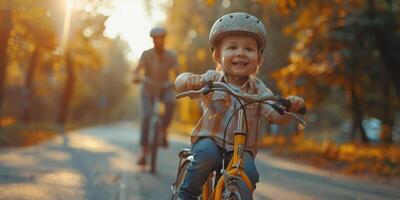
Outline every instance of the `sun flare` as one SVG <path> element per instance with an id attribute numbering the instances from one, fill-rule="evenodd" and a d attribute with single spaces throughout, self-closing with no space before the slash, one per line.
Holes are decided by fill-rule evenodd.
<path id="1" fill-rule="evenodd" d="M 63 28 L 61 44 L 61 50 L 64 51 L 67 45 L 68 41 L 70 28 L 70 24 L 72 12 L 74 1 L 75 0 L 66 0 L 66 6 L 64 19 Z"/>
<path id="2" fill-rule="evenodd" d="M 145 8 L 144 1 L 140 0 L 116 0 L 113 1 L 115 8 L 111 15 L 106 22 L 106 27 L 105 34 L 107 37 L 114 38 L 118 36 L 120 37 L 128 43 L 130 50 L 128 54 L 128 59 L 132 61 L 136 61 L 140 56 L 143 51 L 147 49 L 152 47 L 152 42 L 148 34 L 152 27 L 161 23 L 165 20 L 165 14 L 163 10 L 161 5 L 164 5 L 168 0 L 161 0 L 151 4 L 151 16 L 147 13 Z"/>

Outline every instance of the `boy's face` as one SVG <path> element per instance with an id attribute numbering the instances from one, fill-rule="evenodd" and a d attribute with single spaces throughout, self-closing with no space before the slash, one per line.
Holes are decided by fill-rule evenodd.
<path id="1" fill-rule="evenodd" d="M 231 36 L 227 36 L 222 39 L 219 46 L 214 54 L 214 58 L 217 63 L 221 64 L 223 71 L 229 75 L 236 76 L 245 77 L 249 76 L 255 72 L 258 66 L 262 64 L 262 57 L 260 52 L 259 54 L 257 43 L 255 39 L 251 37 L 242 35 L 233 35 Z"/>

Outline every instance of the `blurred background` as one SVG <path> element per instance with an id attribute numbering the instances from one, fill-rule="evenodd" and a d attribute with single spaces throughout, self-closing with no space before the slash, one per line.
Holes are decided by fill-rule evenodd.
<path id="1" fill-rule="evenodd" d="M 399 102 L 400 90 L 400 2 L 393 0 L 343 0 L 322 1 L 284 0 L 119 0 L 0 0 L 0 146 L 15 146 L 35 143 L 58 133 L 60 129 L 73 129 L 79 127 L 121 121 L 139 121 L 140 112 L 138 88 L 131 83 L 132 70 L 137 66 L 138 59 L 143 51 L 152 47 L 152 41 L 148 34 L 151 28 L 157 25 L 164 25 L 168 29 L 167 47 L 177 54 L 181 70 L 202 73 L 214 67 L 208 42 L 208 36 L 211 25 L 219 16 L 235 11 L 248 12 L 258 17 L 266 24 L 268 44 L 264 55 L 265 61 L 258 75 L 272 91 L 282 96 L 295 95 L 304 97 L 309 111 L 304 117 L 309 125 L 304 129 L 293 124 L 284 127 L 264 125 L 262 146 L 274 149 L 277 154 L 296 155 L 302 154 L 322 156 L 319 163 L 329 160 L 359 161 L 364 159 L 371 163 L 380 163 L 370 168 L 369 164 L 355 165 L 346 169 L 351 172 L 364 171 L 376 171 L 387 176 L 399 176 L 400 150 L 400 106 Z M 175 128 L 191 126 L 199 119 L 201 112 L 199 105 L 188 100 L 179 100 L 175 119 Z"/>

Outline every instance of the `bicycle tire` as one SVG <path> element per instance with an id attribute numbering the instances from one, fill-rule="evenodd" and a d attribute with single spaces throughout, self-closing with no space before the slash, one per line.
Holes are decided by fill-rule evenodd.
<path id="1" fill-rule="evenodd" d="M 227 182 L 228 183 L 224 186 L 224 190 L 222 196 L 224 200 L 253 200 L 251 191 L 248 189 L 244 181 L 239 177 L 237 177 L 233 176 L 232 178 L 231 176 Z"/>
<path id="2" fill-rule="evenodd" d="M 187 172 L 187 170 L 191 162 L 188 160 L 187 160 L 182 163 L 179 169 L 179 170 L 176 181 L 175 182 L 173 187 L 175 187 L 175 192 L 174 194 L 174 190 L 172 194 L 171 200 L 177 200 L 178 198 L 178 192 L 181 185 L 182 184 Z"/>
<path id="3" fill-rule="evenodd" d="M 159 134 L 161 130 L 161 122 L 159 118 L 157 117 L 153 117 L 150 122 L 151 128 L 152 126 L 151 130 L 152 140 L 150 160 L 150 172 L 154 174 L 156 174 L 157 155 L 157 153 L 159 145 Z"/>

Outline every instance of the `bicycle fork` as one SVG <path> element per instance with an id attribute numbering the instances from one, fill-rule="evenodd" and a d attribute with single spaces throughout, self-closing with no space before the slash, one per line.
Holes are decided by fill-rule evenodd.
<path id="1" fill-rule="evenodd" d="M 226 170 L 225 171 L 224 166 L 221 171 L 222 176 L 218 182 L 216 187 L 211 196 L 213 196 L 217 199 L 222 199 L 220 192 L 215 193 L 215 191 L 223 191 L 225 186 L 228 185 L 228 180 L 229 182 L 232 176 L 233 176 L 242 178 L 248 188 L 252 193 L 254 189 L 249 178 L 244 172 L 242 167 L 243 163 L 242 160 L 242 156 L 245 150 L 246 136 L 246 131 L 244 128 L 244 114 L 242 108 L 238 112 L 238 118 L 237 129 L 234 133 L 234 149 L 233 156 Z M 225 160 L 223 160 L 223 166 L 224 164 Z"/>

